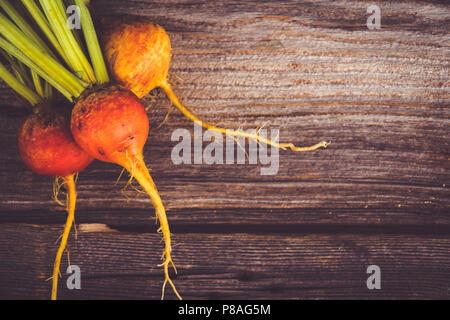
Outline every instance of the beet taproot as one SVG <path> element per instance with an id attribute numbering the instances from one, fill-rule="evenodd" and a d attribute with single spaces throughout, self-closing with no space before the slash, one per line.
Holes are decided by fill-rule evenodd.
<path id="1" fill-rule="evenodd" d="M 56 176 L 58 182 L 60 177 L 67 191 L 66 209 L 68 214 L 64 230 L 54 263 L 52 279 L 52 291 L 51 296 L 52 300 L 56 300 L 60 264 L 62 256 L 67 244 L 69 234 L 73 224 L 74 219 L 76 199 L 77 197 L 74 176 L 87 167 L 93 161 L 93 157 L 89 156 L 84 150 L 80 148 L 73 138 L 69 125 L 69 120 L 64 115 L 46 112 L 30 115 L 19 130 L 18 139 L 19 152 L 22 159 L 28 168 L 37 174 L 48 176 Z M 61 185 L 58 185 L 55 190 L 55 198 L 57 201 L 57 194 Z"/>
<path id="2" fill-rule="evenodd" d="M 153 22 L 134 18 L 127 17 L 122 19 L 118 19 L 106 24 L 102 39 L 105 58 L 111 74 L 118 83 L 132 91 L 140 98 L 144 97 L 152 90 L 159 87 L 166 93 L 170 101 L 190 120 L 206 129 L 220 132 L 227 135 L 252 139 L 284 150 L 289 149 L 296 151 L 312 151 L 329 145 L 327 141 L 322 141 L 312 146 L 304 147 L 297 147 L 292 143 L 280 143 L 265 138 L 256 133 L 249 133 L 237 130 L 227 130 L 202 121 L 182 104 L 174 92 L 172 87 L 168 80 L 169 69 L 172 57 L 172 49 L 169 35 L 161 26 Z"/>
<path id="3" fill-rule="evenodd" d="M 80 96 L 72 112 L 71 123 L 71 129 L 76 142 L 93 157 L 101 161 L 115 163 L 126 169 L 130 173 L 131 178 L 135 178 L 148 194 L 153 204 L 160 223 L 160 227 L 165 243 L 165 247 L 163 255 L 163 264 L 165 275 L 162 297 L 164 297 L 164 289 L 167 282 L 169 282 L 177 296 L 182 299 L 169 276 L 169 268 L 170 264 L 176 269 L 171 256 L 171 237 L 166 214 L 162 201 L 151 176 L 150 175 L 143 158 L 142 152 L 149 133 L 149 120 L 144 107 L 137 96 L 130 91 L 119 86 L 108 86 Z"/>

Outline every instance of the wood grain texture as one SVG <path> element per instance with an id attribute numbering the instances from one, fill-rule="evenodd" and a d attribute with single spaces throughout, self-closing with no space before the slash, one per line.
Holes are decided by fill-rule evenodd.
<path id="1" fill-rule="evenodd" d="M 437 236 L 371 235 L 359 239 L 350 234 L 318 235 L 254 235 L 239 233 L 229 235 L 204 233 L 191 233 L 175 235 L 174 259 L 178 268 L 178 276 L 173 275 L 175 283 L 185 299 L 270 299 L 327 298 L 331 299 L 356 298 L 411 298 L 444 299 L 448 297 L 450 263 L 450 238 Z M 62 261 L 62 277 L 59 296 L 64 299 L 141 299 L 156 298 L 160 297 L 162 284 L 161 271 L 157 265 L 163 248 L 159 236 L 153 233 L 140 233 L 118 232 L 105 226 L 79 224 L 77 241 L 71 236 L 70 263 L 81 268 L 81 290 L 68 290 L 65 285 L 67 278 L 67 260 Z M 48 225 L 2 224 L 0 228 L 0 258 L 6 262 L 0 265 L 0 273 L 9 272 L 8 277 L 3 280 L 0 298 L 48 298 L 50 284 L 45 281 L 51 273 L 51 267 L 56 246 L 52 245 L 61 227 Z M 366 267 L 375 263 L 380 266 L 382 273 L 382 291 L 369 291 L 366 286 Z M 28 244 L 21 247 L 10 245 L 11 241 Z M 174 296 L 168 289 L 167 298 L 171 300 Z M 27 256 L 27 264 L 23 263 L 23 256 Z"/>
<path id="2" fill-rule="evenodd" d="M 366 1 L 143 1 L 96 0 L 93 4 L 97 18 L 114 19 L 114 15 L 133 14 L 147 17 L 165 27 L 170 34 L 174 53 L 171 76 L 183 101 L 202 118 L 225 127 L 249 129 L 264 125 L 280 129 L 280 140 L 308 146 L 324 139 L 332 142 L 328 149 L 307 153 L 280 152 L 280 167 L 277 176 L 260 176 L 261 165 L 174 165 L 170 159 L 172 147 L 171 134 L 175 129 L 186 128 L 193 132 L 193 125 L 176 111 L 172 112 L 168 122 L 158 129 L 169 105 L 165 96 L 156 90 L 154 99 L 146 98 L 144 103 L 150 107 L 151 133 L 145 149 L 145 157 L 168 211 L 169 221 L 179 243 L 174 252 L 177 261 L 197 271 L 196 276 L 179 276 L 177 282 L 186 297 L 214 297 L 218 292 L 223 297 L 240 298 L 425 297 L 448 297 L 448 246 L 450 218 L 449 202 L 450 56 L 450 7 L 443 1 L 377 1 L 382 11 L 382 30 L 372 31 L 366 28 Z M 77 246 L 78 263 L 86 267 L 95 283 L 89 290 L 65 293 L 64 297 L 158 298 L 161 279 L 154 265 L 159 256 L 152 248 L 158 245 L 158 235 L 146 234 L 155 229 L 151 201 L 133 190 L 121 191 L 127 180 L 124 176 L 118 185 L 113 184 L 121 172 L 119 167 L 96 162 L 79 175 L 77 224 L 104 224 L 115 230 L 114 237 L 101 232 L 71 241 L 71 246 Z M 6 232 L 0 243 L 0 287 L 2 296 L 46 298 L 48 288 L 40 281 L 47 275 L 55 249 L 52 245 L 65 219 L 64 208 L 57 206 L 51 198 L 52 180 L 29 172 L 20 161 L 15 143 L 17 130 L 26 115 L 25 107 L 16 102 L 11 91 L 2 84 L 0 124 L 1 167 L 0 176 L 0 228 Z M 362 267 L 368 261 L 389 267 L 389 290 L 374 294 L 363 287 L 366 274 Z M 339 249 L 339 237 L 346 237 L 374 255 L 372 259 L 341 255 Z M 245 285 L 236 280 L 246 264 L 257 269 L 258 281 Z M 18 265 L 25 267 L 36 262 L 19 283 L 24 284 L 13 289 L 9 277 Z M 207 254 L 216 257 L 226 254 L 231 276 L 218 266 L 216 274 Z M 97 279 L 95 260 L 106 258 L 109 270 Z M 289 242 L 300 251 L 286 249 L 287 260 L 271 258 Z M 328 270 L 319 262 L 324 254 L 340 272 Z M 30 250 L 10 261 L 9 242 L 19 251 Z M 293 276 L 287 285 L 278 272 L 286 267 Z M 418 282 L 408 282 L 401 268 L 409 268 Z M 127 270 L 125 261 L 139 265 L 140 271 Z M 270 291 L 270 283 L 278 283 L 284 289 Z M 233 250 L 245 256 L 243 262 L 233 255 Z M 263 232 L 273 235 L 273 240 L 262 237 Z M 311 264 L 303 262 L 306 254 Z M 122 275 L 115 277 L 114 268 Z"/>

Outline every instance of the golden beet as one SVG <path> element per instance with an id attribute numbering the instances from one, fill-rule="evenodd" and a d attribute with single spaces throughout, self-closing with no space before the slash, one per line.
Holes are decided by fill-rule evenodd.
<path id="1" fill-rule="evenodd" d="M 130 90 L 140 98 L 144 97 L 152 90 L 167 81 L 168 73 L 172 56 L 170 38 L 164 29 L 160 26 L 151 22 L 136 22 L 132 23 L 119 23 L 106 31 L 103 40 L 105 57 L 111 73 L 118 83 Z"/>
<path id="2" fill-rule="evenodd" d="M 167 95 L 169 99 L 187 118 L 196 123 L 202 125 L 205 129 L 217 131 L 232 136 L 239 136 L 258 141 L 282 149 L 290 149 L 294 151 L 309 151 L 328 146 L 328 142 L 322 141 L 310 147 L 297 147 L 292 143 L 279 143 L 265 138 L 256 133 L 252 134 L 237 130 L 227 130 L 202 121 L 180 102 L 167 79 L 172 55 L 169 36 L 162 27 L 152 22 L 126 19 L 107 27 L 103 41 L 105 57 L 111 73 L 117 82 L 135 93 L 140 99 L 159 86 Z"/>

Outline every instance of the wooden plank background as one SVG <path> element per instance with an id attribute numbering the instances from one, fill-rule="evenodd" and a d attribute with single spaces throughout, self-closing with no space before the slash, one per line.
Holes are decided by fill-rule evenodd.
<path id="1" fill-rule="evenodd" d="M 170 35 L 174 52 L 171 77 L 182 100 L 202 118 L 225 127 L 248 129 L 263 125 L 280 129 L 280 140 L 308 146 L 324 139 L 333 143 L 326 149 L 307 153 L 281 151 L 279 173 L 273 176 L 260 176 L 261 165 L 174 165 L 170 159 L 172 147 L 171 134 L 175 129 L 186 128 L 193 132 L 193 125 L 176 111 L 172 112 L 168 122 L 158 129 L 169 105 L 164 95 L 155 90 L 155 99 L 145 98 L 151 120 L 151 133 L 145 149 L 145 156 L 165 204 L 174 239 L 174 258 L 179 270 L 174 282 L 185 299 L 237 298 L 278 299 L 331 298 L 423 298 L 448 299 L 450 295 L 449 127 L 450 85 L 450 6 L 444 1 L 375 1 L 381 8 L 381 30 L 368 30 L 366 9 L 373 2 L 359 1 L 146 1 L 96 0 L 93 4 L 97 18 L 113 19 L 116 15 L 129 14 L 144 16 L 164 26 Z M 121 168 L 96 161 L 80 175 L 78 180 L 77 239 L 72 235 L 69 242 L 71 263 L 80 266 L 82 273 L 82 291 L 65 289 L 66 273 L 60 285 L 60 299 L 159 299 L 163 277 L 158 265 L 163 246 L 156 231 L 154 211 L 149 200 L 131 189 L 123 191 L 126 177 L 115 184 Z M 50 275 L 58 237 L 65 219 L 64 208 L 57 206 L 51 197 L 52 180 L 32 173 L 20 162 L 16 144 L 16 132 L 28 112 L 2 83 L 0 123 L 0 298 L 49 299 L 50 283 L 45 281 Z M 382 290 L 368 290 L 366 268 L 372 264 L 380 265 L 382 273 Z M 169 289 L 166 298 L 175 298 Z M 68 267 L 64 258 L 62 271 Z"/>

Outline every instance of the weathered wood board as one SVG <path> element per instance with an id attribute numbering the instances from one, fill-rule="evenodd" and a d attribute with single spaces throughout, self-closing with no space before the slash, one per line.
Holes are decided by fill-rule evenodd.
<path id="1" fill-rule="evenodd" d="M 97 18 L 114 19 L 115 15 L 132 14 L 148 17 L 165 27 L 170 35 L 174 52 L 171 77 L 182 100 L 204 120 L 229 128 L 279 128 L 281 142 L 291 141 L 298 145 L 310 145 L 322 140 L 332 141 L 328 149 L 305 153 L 281 151 L 278 175 L 264 176 L 260 175 L 261 165 L 173 165 L 170 152 L 177 143 L 170 140 L 175 129 L 185 128 L 193 133 L 193 124 L 174 110 L 165 124 L 158 128 L 169 107 L 167 99 L 156 90 L 154 99 L 146 98 L 144 102 L 149 108 L 151 131 L 145 150 L 145 157 L 165 204 L 175 239 L 174 256 L 180 270 L 176 282 L 184 298 L 284 298 L 448 298 L 450 285 L 449 265 L 450 217 L 449 177 L 450 139 L 450 6 L 444 1 L 376 1 L 381 9 L 381 30 L 368 30 L 366 25 L 368 1 L 140 1 L 98 0 L 93 3 Z M 131 189 L 122 191 L 127 179 L 125 174 L 116 186 L 120 167 L 96 162 L 79 175 L 77 221 L 79 238 L 70 240 L 71 262 L 80 266 L 86 277 L 81 291 L 61 290 L 61 298 L 159 298 L 163 272 L 157 267 L 162 247 L 157 234 L 151 201 Z M 43 280 L 49 277 L 57 239 L 65 219 L 64 208 L 57 206 L 51 198 L 53 180 L 30 173 L 19 159 L 16 143 L 16 132 L 28 112 L 2 83 L 0 90 L 0 162 L 0 298 L 48 299 L 50 285 Z M 366 289 L 366 267 L 371 264 L 379 264 L 383 273 L 383 290 L 375 291 Z"/>
<path id="2" fill-rule="evenodd" d="M 356 236 L 352 234 L 278 234 L 276 229 L 273 233 L 256 235 L 241 233 L 225 234 L 204 232 L 175 234 L 174 258 L 178 268 L 178 276 L 173 275 L 175 283 L 185 299 L 274 299 L 323 298 L 334 299 L 357 298 L 429 298 L 442 299 L 448 295 L 448 282 L 450 251 L 450 241 L 447 236 L 375 235 Z M 163 248 L 159 236 L 152 233 L 119 232 L 104 225 L 79 224 L 77 241 L 71 236 L 70 255 L 71 263 L 81 268 L 81 290 L 69 290 L 65 287 L 68 276 L 65 272 L 67 268 L 67 259 L 62 264 L 63 279 L 60 283 L 61 299 L 140 299 L 159 298 L 161 294 L 162 278 L 159 258 Z M 1 256 L 9 262 L 1 264 L 0 273 L 9 275 L 2 280 L 1 298 L 48 298 L 50 284 L 45 281 L 51 273 L 52 261 L 56 249 L 55 236 L 60 230 L 59 226 L 2 224 L 0 228 Z M 380 291 L 366 289 L 366 267 L 373 264 L 379 265 L 382 271 L 382 287 Z M 168 298 L 175 298 L 170 289 L 166 290 Z M 26 241 L 27 245 L 20 247 L 14 244 Z"/>

